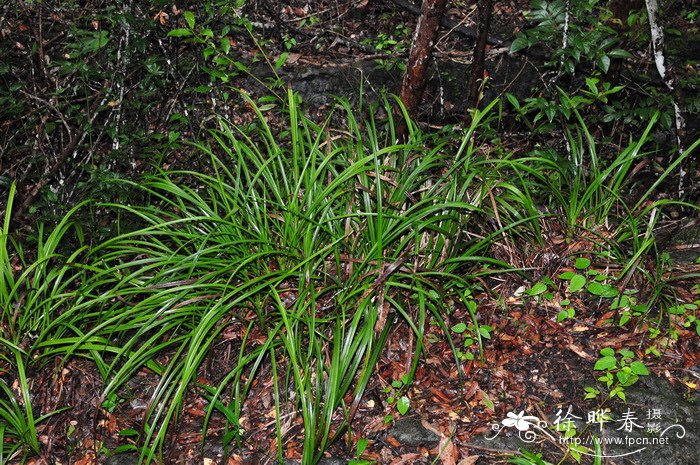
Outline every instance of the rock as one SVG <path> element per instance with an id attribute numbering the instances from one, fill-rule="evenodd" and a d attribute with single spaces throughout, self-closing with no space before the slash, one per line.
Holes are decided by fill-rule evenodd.
<path id="1" fill-rule="evenodd" d="M 398 419 L 390 429 L 387 434 L 392 436 L 403 446 L 415 447 L 419 446 L 430 447 L 432 448 L 438 444 L 440 439 L 438 435 L 424 427 L 419 417 L 407 417 Z"/>
<path id="2" fill-rule="evenodd" d="M 362 99 L 366 102 L 378 102 L 385 91 L 398 93 L 402 75 L 398 68 L 386 69 L 378 68 L 375 63 L 362 61 L 354 63 L 342 63 L 337 66 L 293 66 L 285 69 L 283 77 L 291 83 L 293 89 L 301 95 L 306 105 L 312 109 L 334 105 L 337 97 L 342 97 L 355 102 L 359 96 L 358 89 L 363 89 Z M 445 122 L 461 121 L 466 110 L 464 98 L 469 82 L 459 77 L 469 75 L 470 65 L 449 60 L 443 60 L 436 63 L 429 71 L 428 82 L 422 110 L 434 121 Z M 505 92 L 509 92 L 521 100 L 531 96 L 533 83 L 537 82 L 539 75 L 537 67 L 526 58 L 503 53 L 489 58 L 486 65 L 490 77 L 484 100 L 489 101 L 500 96 Z M 255 85 L 251 81 L 245 85 Z"/>
<path id="3" fill-rule="evenodd" d="M 691 394 L 678 393 L 665 379 L 654 376 L 642 376 L 636 384 L 625 389 L 627 403 L 616 401 L 612 403 L 612 417 L 615 421 L 604 422 L 603 426 L 587 424 L 587 414 L 583 412 L 572 412 L 580 418 L 574 420 L 577 431 L 582 432 L 587 426 L 597 438 L 603 438 L 603 454 L 608 462 L 629 465 L 656 465 L 661 464 L 694 465 L 698 463 L 697 446 L 700 441 L 700 395 L 696 391 Z M 502 428 L 497 436 L 494 431 L 472 439 L 471 443 L 477 449 L 499 450 L 511 454 L 521 448 L 534 452 L 539 451 L 538 444 L 544 435 L 533 428 L 519 434 L 515 428 Z M 544 452 L 544 458 L 555 463 L 560 458 L 549 452 Z M 590 436 L 581 435 L 582 445 L 594 449 L 584 441 Z M 628 431 L 624 426 L 628 423 L 625 418 L 634 423 Z M 658 424 L 658 430 L 650 431 L 650 425 Z M 527 433 L 534 432 L 536 436 L 528 438 Z M 495 418 L 494 423 L 501 421 Z"/>
<path id="4" fill-rule="evenodd" d="M 126 453 L 124 454 L 120 454 L 114 455 L 108 458 L 104 463 L 104 465 L 139 465 L 139 455 L 134 453 Z"/>
<path id="5" fill-rule="evenodd" d="M 335 458 L 323 458 L 319 463 L 319 465 L 347 465 L 348 461 L 343 459 Z"/>
<path id="6" fill-rule="evenodd" d="M 344 459 L 336 458 L 322 458 L 317 465 L 347 465 L 348 461 Z M 300 462 L 292 460 L 284 459 L 284 465 L 300 465 Z"/>
<path id="7" fill-rule="evenodd" d="M 700 257 L 700 222 L 696 221 L 692 221 L 674 231 L 672 236 L 667 239 L 668 243 L 666 249 L 673 263 L 678 265 L 689 264 L 694 264 Z"/>

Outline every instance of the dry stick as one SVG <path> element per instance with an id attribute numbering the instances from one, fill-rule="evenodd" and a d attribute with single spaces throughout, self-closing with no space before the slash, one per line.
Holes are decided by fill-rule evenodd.
<path id="1" fill-rule="evenodd" d="M 468 109 L 476 109 L 479 103 L 482 84 L 485 80 L 485 62 L 486 48 L 493 7 L 493 0 L 480 0 L 478 3 L 478 37 L 474 49 L 473 58 L 471 68 L 471 76 L 468 90 L 466 103 Z M 470 118 L 471 113 L 467 112 L 466 118 Z"/>
<path id="2" fill-rule="evenodd" d="M 44 51 L 43 36 L 43 7 L 42 9 L 43 2 L 39 2 L 38 11 L 38 24 L 35 38 L 37 42 L 38 48 L 39 62 L 39 66 L 40 72 L 42 77 L 46 77 L 48 74 L 46 71 Z"/>
<path id="3" fill-rule="evenodd" d="M 66 129 L 69 139 L 69 144 L 73 139 L 73 134 L 71 128 L 67 122 L 63 114 L 57 109 L 55 105 L 48 101 L 30 93 L 20 89 L 20 93 L 31 99 L 36 101 L 45 106 L 55 113 L 61 121 L 63 125 Z"/>

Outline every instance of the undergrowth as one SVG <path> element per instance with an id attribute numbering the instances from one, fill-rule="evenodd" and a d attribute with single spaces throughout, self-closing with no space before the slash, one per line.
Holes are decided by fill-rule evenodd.
<path id="1" fill-rule="evenodd" d="M 494 252 L 505 247 L 515 259 L 518 249 L 542 247 L 549 240 L 542 226 L 543 217 L 560 224 L 567 241 L 583 234 L 599 240 L 598 253 L 620 265 L 619 280 L 645 269 L 640 258 L 655 252 L 653 230 L 669 200 L 653 200 L 654 189 L 697 147 L 697 142 L 662 173 L 644 195 L 633 202 L 626 201 L 631 166 L 647 154 L 653 119 L 642 136 L 609 161 L 598 156 L 595 141 L 580 114 L 567 132 L 570 155 L 566 164 L 540 155 L 490 157 L 481 150 L 479 134 L 496 102 L 474 115 L 470 127 L 438 139 L 411 125 L 408 143 L 394 144 L 394 122 L 357 117 L 350 104 L 340 100 L 335 110 L 347 121 L 344 129 L 314 122 L 301 112 L 297 97 L 290 91 L 284 104 L 282 130 L 270 126 L 271 114 L 241 94 L 258 117 L 250 126 L 234 126 L 222 118 L 208 138 L 191 146 L 209 156 L 210 166 L 204 171 L 159 171 L 139 181 L 116 180 L 117 185 L 142 191 L 150 205 L 101 204 L 121 217 L 111 238 L 94 244 L 85 242 L 73 209 L 47 237 L 41 228 L 30 255 L 11 231 L 12 189 L 0 239 L 1 283 L 0 415 L 7 424 L 0 429 L 2 464 L 43 451 L 35 428 L 48 414 L 37 415 L 32 406 L 30 370 L 55 359 L 86 358 L 94 363 L 106 385 L 100 399 L 106 411 L 119 404 L 125 385 L 141 370 L 153 371 L 160 378 L 143 417 L 139 442 L 124 445 L 119 451 L 137 450 L 143 462 L 160 460 L 189 393 L 196 392 L 208 400 L 204 429 L 216 417 L 225 419 L 229 429 L 221 439 L 229 449 L 241 448 L 249 433 L 241 425 L 242 413 L 256 378 L 271 375 L 275 415 L 274 427 L 279 458 L 290 432 L 284 416 L 299 418 L 304 429 L 302 464 L 318 463 L 324 451 L 347 431 L 386 342 L 400 323 L 409 326 L 415 340 L 415 353 L 404 383 L 409 384 L 423 354 L 426 325 L 434 321 L 450 339 L 445 317 L 455 303 L 471 309 L 470 292 L 476 280 L 506 273 L 529 274 L 529 267 Z M 200 377 L 203 364 L 232 328 L 240 328 L 237 353 L 217 380 Z M 478 312 L 471 311 L 470 332 L 483 350 Z M 456 365 L 463 354 L 452 344 Z M 392 115 L 392 102 L 384 102 L 385 114 Z"/>

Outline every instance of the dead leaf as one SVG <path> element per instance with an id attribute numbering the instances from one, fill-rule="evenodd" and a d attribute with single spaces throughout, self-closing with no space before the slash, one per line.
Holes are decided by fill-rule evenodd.
<path id="1" fill-rule="evenodd" d="M 438 436 L 444 436 L 440 429 L 427 421 L 428 420 L 422 419 L 421 418 L 421 423 L 424 428 L 432 432 Z"/>
<path id="2" fill-rule="evenodd" d="M 308 14 L 308 5 L 306 5 L 306 6 L 302 8 L 298 7 L 293 7 L 291 6 L 286 8 L 287 15 L 288 14 L 290 14 L 295 16 L 298 18 L 303 18 L 307 16 Z"/>
<path id="3" fill-rule="evenodd" d="M 153 20 L 161 25 L 165 25 L 169 17 L 168 13 L 167 13 L 163 11 L 159 11 L 155 16 L 154 14 Z"/>
<path id="4" fill-rule="evenodd" d="M 74 462 L 75 465 L 93 465 L 96 463 L 94 453 L 90 452 L 88 452 L 83 458 L 79 459 Z"/>
<path id="5" fill-rule="evenodd" d="M 616 313 L 616 310 L 612 310 L 607 312 L 606 312 L 597 320 L 595 324 L 600 327 L 604 326 L 605 324 L 608 320 L 612 320 Z"/>
<path id="6" fill-rule="evenodd" d="M 439 450 L 440 458 L 442 465 L 456 465 L 456 459 L 459 453 L 457 446 L 453 443 L 451 438 L 443 435 L 440 441 Z"/>
<path id="7" fill-rule="evenodd" d="M 236 454 L 234 454 L 227 460 L 227 465 L 243 465 L 243 459 L 240 455 Z"/>
<path id="8" fill-rule="evenodd" d="M 473 456 L 468 456 L 463 459 L 459 461 L 457 465 L 474 465 L 476 462 L 480 457 L 481 456 L 475 455 Z"/>
<path id="9" fill-rule="evenodd" d="M 463 399 L 467 401 L 471 400 L 479 389 L 479 385 L 476 381 L 472 381 L 469 387 L 464 394 L 464 395 Z"/>
<path id="10" fill-rule="evenodd" d="M 420 454 L 414 453 L 408 453 L 402 455 L 397 459 L 392 461 L 389 465 L 398 465 L 411 464 L 421 457 Z"/>
<path id="11" fill-rule="evenodd" d="M 575 353 L 580 357 L 587 360 L 590 360 L 594 358 L 583 350 L 583 348 L 572 343 L 568 345 L 568 347 L 571 351 Z"/>
<path id="12" fill-rule="evenodd" d="M 297 53 L 289 53 L 287 57 L 286 63 L 289 64 L 293 64 L 297 63 L 301 56 L 301 54 Z"/>

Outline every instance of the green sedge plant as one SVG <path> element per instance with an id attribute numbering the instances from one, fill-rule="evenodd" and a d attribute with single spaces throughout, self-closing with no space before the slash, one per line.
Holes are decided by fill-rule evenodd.
<path id="1" fill-rule="evenodd" d="M 233 127 L 222 120 L 211 136 L 213 143 L 196 145 L 212 159 L 209 172 L 159 172 L 140 186 L 152 200 L 150 207 L 110 206 L 139 226 L 98 244 L 89 252 L 90 276 L 86 277 L 81 294 L 54 324 L 59 326 L 80 313 L 86 329 L 76 336 L 68 354 L 91 353 L 106 380 L 105 409 L 117 402 L 120 388 L 140 370 L 147 368 L 161 377 L 145 416 L 141 444 L 142 461 L 150 461 L 162 454 L 169 428 L 179 418 L 186 393 L 195 388 L 211 401 L 204 426 L 218 413 L 230 424 L 225 440 L 230 447 L 240 446 L 249 433 L 238 425 L 246 398 L 263 370 L 272 369 L 276 417 L 275 429 L 279 448 L 288 434 L 280 418 L 285 415 L 299 416 L 304 427 L 303 464 L 313 464 L 348 427 L 384 345 L 398 322 L 406 324 L 417 340 L 410 376 L 421 358 L 425 329 L 432 318 L 450 337 L 444 318 L 447 300 L 457 301 L 474 273 L 492 273 L 496 267 L 509 268 L 503 263 L 483 256 L 494 237 L 470 238 L 464 228 L 479 214 L 481 197 L 471 195 L 464 189 L 484 190 L 468 166 L 477 150 L 472 140 L 479 118 L 465 132 L 457 157 L 439 144 L 431 148 L 412 124 L 408 143 L 395 145 L 393 120 L 381 127 L 372 118 L 360 124 L 346 102 L 339 102 L 339 111 L 345 111 L 350 135 L 334 138 L 327 122 L 319 126 L 300 113 L 297 96 L 290 92 L 284 106 L 289 125 L 280 134 L 268 125 L 265 112 L 242 93 L 258 116 L 255 126 Z M 201 366 L 226 328 L 244 323 L 244 342 L 253 333 L 264 334 L 264 342 L 243 344 L 222 379 L 209 383 L 197 379 Z"/>
<path id="2" fill-rule="evenodd" d="M 80 245 L 82 237 L 81 229 L 72 221 L 72 216 L 80 205 L 69 211 L 50 233 L 46 234 L 43 225 L 38 226 L 36 247 L 26 253 L 19 240 L 13 238 L 12 217 L 16 188 L 14 182 L 10 187 L 0 233 L 0 345 L 0 374 L 9 376 L 10 384 L 0 377 L 0 435 L 4 438 L 0 443 L 0 464 L 8 463 L 12 460 L 41 452 L 36 426 L 60 410 L 39 415 L 32 404 L 32 387 L 29 371 L 48 362 L 54 354 L 48 354 L 41 348 L 44 342 L 51 339 L 56 346 L 67 346 L 72 333 L 69 328 L 57 328 L 51 324 L 76 295 L 82 273 L 79 262 L 85 251 L 86 246 L 80 246 L 70 253 L 64 253 L 61 249 L 68 235 Z M 11 385 L 17 385 L 16 391 L 12 389 Z"/>

